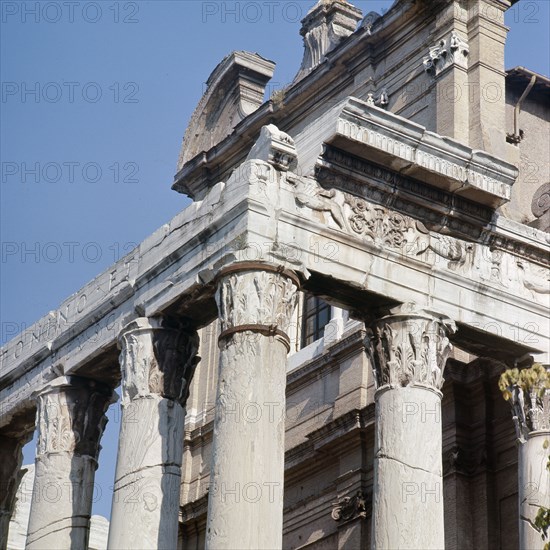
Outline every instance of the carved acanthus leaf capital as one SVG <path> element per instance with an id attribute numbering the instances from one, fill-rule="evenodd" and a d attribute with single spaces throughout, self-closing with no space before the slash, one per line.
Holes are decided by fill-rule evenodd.
<path id="1" fill-rule="evenodd" d="M 394 387 L 414 385 L 425 386 L 440 390 L 444 382 L 443 373 L 446 361 L 452 349 L 448 336 L 456 331 L 455 323 L 448 318 L 427 309 L 419 308 L 415 303 L 406 303 L 392 310 L 391 314 L 376 321 L 373 325 L 373 338 L 366 343 L 374 368 L 377 388 L 388 385 Z"/>
<path id="2" fill-rule="evenodd" d="M 109 387 L 91 380 L 74 376 L 56 378 L 35 395 L 38 406 L 38 425 L 39 429 L 37 449 L 37 455 L 54 452 L 67 452 L 82 456 L 89 456 L 97 460 L 100 448 L 100 440 L 107 421 L 106 412 L 110 404 L 116 402 L 117 396 Z"/>
<path id="3" fill-rule="evenodd" d="M 233 270 L 225 273 L 220 278 L 216 295 L 222 331 L 226 331 L 240 327 L 271 327 L 273 333 L 279 331 L 286 334 L 288 330 L 298 299 L 298 281 L 295 275 L 285 270 L 279 269 L 262 270 L 261 265 L 254 269 L 240 269 L 237 263 Z"/>
<path id="4" fill-rule="evenodd" d="M 189 387 L 197 364 L 200 360 L 197 356 L 199 337 L 195 330 L 184 328 L 181 322 L 164 317 L 154 317 L 150 318 L 138 318 L 123 329 L 119 337 L 120 359 L 122 374 L 122 403 L 127 404 L 135 399 L 154 395 L 178 401 L 184 406 L 189 393 Z"/>
<path id="5" fill-rule="evenodd" d="M 509 369 L 502 374 L 499 381 L 499 387 L 505 399 L 511 403 L 514 422 L 518 439 L 522 442 L 526 440 L 531 432 L 542 431 L 550 431 L 550 370 L 541 365 L 536 363 L 532 367 L 520 370 L 516 369 Z"/>

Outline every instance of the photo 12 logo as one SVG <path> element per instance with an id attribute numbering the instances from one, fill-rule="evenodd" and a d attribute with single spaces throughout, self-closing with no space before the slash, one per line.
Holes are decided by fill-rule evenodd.
<path id="1" fill-rule="evenodd" d="M 83 82 L 62 80 L 64 81 L 33 82 L 3 81 L 1 85 L 1 103 L 48 103 L 52 104 L 63 103 L 75 104 L 80 102 L 91 104 L 106 102 L 132 104 L 139 103 L 139 84 L 135 82 L 118 82 L 103 84 L 93 81 Z"/>
<path id="2" fill-rule="evenodd" d="M 82 22 L 92 24 L 101 22 L 131 24 L 139 23 L 139 2 L 82 2 L 73 0 L 71 1 L 52 1 L 48 2 L 40 1 L 4 1 L 0 2 L 2 24 L 11 23 L 34 24 L 77 23 Z"/>
<path id="3" fill-rule="evenodd" d="M 202 2 L 202 22 L 205 23 L 217 21 L 223 23 L 257 23 L 261 21 L 267 23 L 274 23 L 279 20 L 289 23 L 298 23 L 305 15 L 304 8 L 306 4 L 302 2 L 286 1 L 263 1 L 261 2 L 219 1 Z"/>

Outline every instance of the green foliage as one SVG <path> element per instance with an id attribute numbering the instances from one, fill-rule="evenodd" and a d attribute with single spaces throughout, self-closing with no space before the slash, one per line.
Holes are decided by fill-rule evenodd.
<path id="1" fill-rule="evenodd" d="M 529 392 L 532 388 L 536 388 L 538 397 L 542 397 L 546 389 L 550 389 L 550 376 L 544 367 L 540 363 L 535 363 L 529 368 L 521 370 L 516 368 L 512 369 L 508 369 L 500 376 L 499 383 L 499 388 L 503 394 L 504 400 L 510 400 L 512 397 L 512 388 L 517 385 L 522 388 L 524 392 Z"/>
<path id="2" fill-rule="evenodd" d="M 545 544 L 544 550 L 550 550 L 550 541 L 548 541 L 548 532 L 550 525 L 550 509 L 544 507 L 540 507 L 536 517 L 534 521 L 534 526 L 537 531 L 541 533 L 543 541 L 547 541 Z"/>

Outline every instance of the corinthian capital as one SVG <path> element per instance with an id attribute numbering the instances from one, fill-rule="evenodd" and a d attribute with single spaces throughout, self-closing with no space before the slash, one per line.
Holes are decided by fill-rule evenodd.
<path id="1" fill-rule="evenodd" d="M 245 262 L 228 267 L 220 276 L 216 299 L 223 333 L 248 330 L 272 334 L 278 333 L 285 338 L 297 303 L 299 281 L 293 273 L 287 270 L 275 268 L 269 265 L 256 264 L 254 266 Z"/>
<path id="2" fill-rule="evenodd" d="M 97 460 L 100 448 L 99 444 L 107 419 L 105 414 L 109 405 L 116 401 L 116 395 L 109 387 L 91 380 L 74 376 L 57 378 L 35 395 L 38 406 L 38 422 L 39 432 L 37 448 L 37 454 L 40 455 L 51 452 L 67 452 L 82 456 L 89 456 Z"/>
<path id="3" fill-rule="evenodd" d="M 184 406 L 189 393 L 189 388 L 196 366 L 200 359 L 196 356 L 199 345 L 199 338 L 196 331 L 185 329 L 182 323 L 166 317 L 153 317 L 151 318 L 138 318 L 127 325 L 119 336 L 120 360 L 122 375 L 122 400 L 125 405 L 135 399 L 154 395 L 178 401 Z"/>
<path id="4" fill-rule="evenodd" d="M 505 399 L 511 403 L 517 437 L 521 442 L 525 441 L 531 432 L 542 431 L 550 431 L 550 372 L 540 364 L 535 363 L 532 367 L 523 370 L 513 369 L 506 370 L 500 377 L 499 386 Z"/>
<path id="5" fill-rule="evenodd" d="M 440 390 L 444 382 L 443 373 L 446 361 L 452 349 L 448 336 L 456 330 L 454 322 L 447 318 L 431 311 L 420 308 L 415 303 L 406 303 L 392 310 L 391 314 L 376 321 L 373 326 L 373 337 L 367 346 L 374 366 L 377 388 L 387 385 L 394 386 L 403 386 L 414 385 L 427 386 Z"/>

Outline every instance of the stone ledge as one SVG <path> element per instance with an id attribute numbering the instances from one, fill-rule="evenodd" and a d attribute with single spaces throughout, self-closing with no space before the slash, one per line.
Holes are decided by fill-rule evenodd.
<path id="1" fill-rule="evenodd" d="M 511 196 L 511 188 L 519 173 L 518 169 L 513 165 L 485 152 L 473 149 L 450 138 L 439 135 L 416 123 L 350 96 L 344 103 L 337 120 L 335 130 L 325 141 L 347 150 L 363 158 L 388 166 L 393 170 L 402 174 L 411 176 L 436 187 L 494 209 L 509 201 Z"/>

